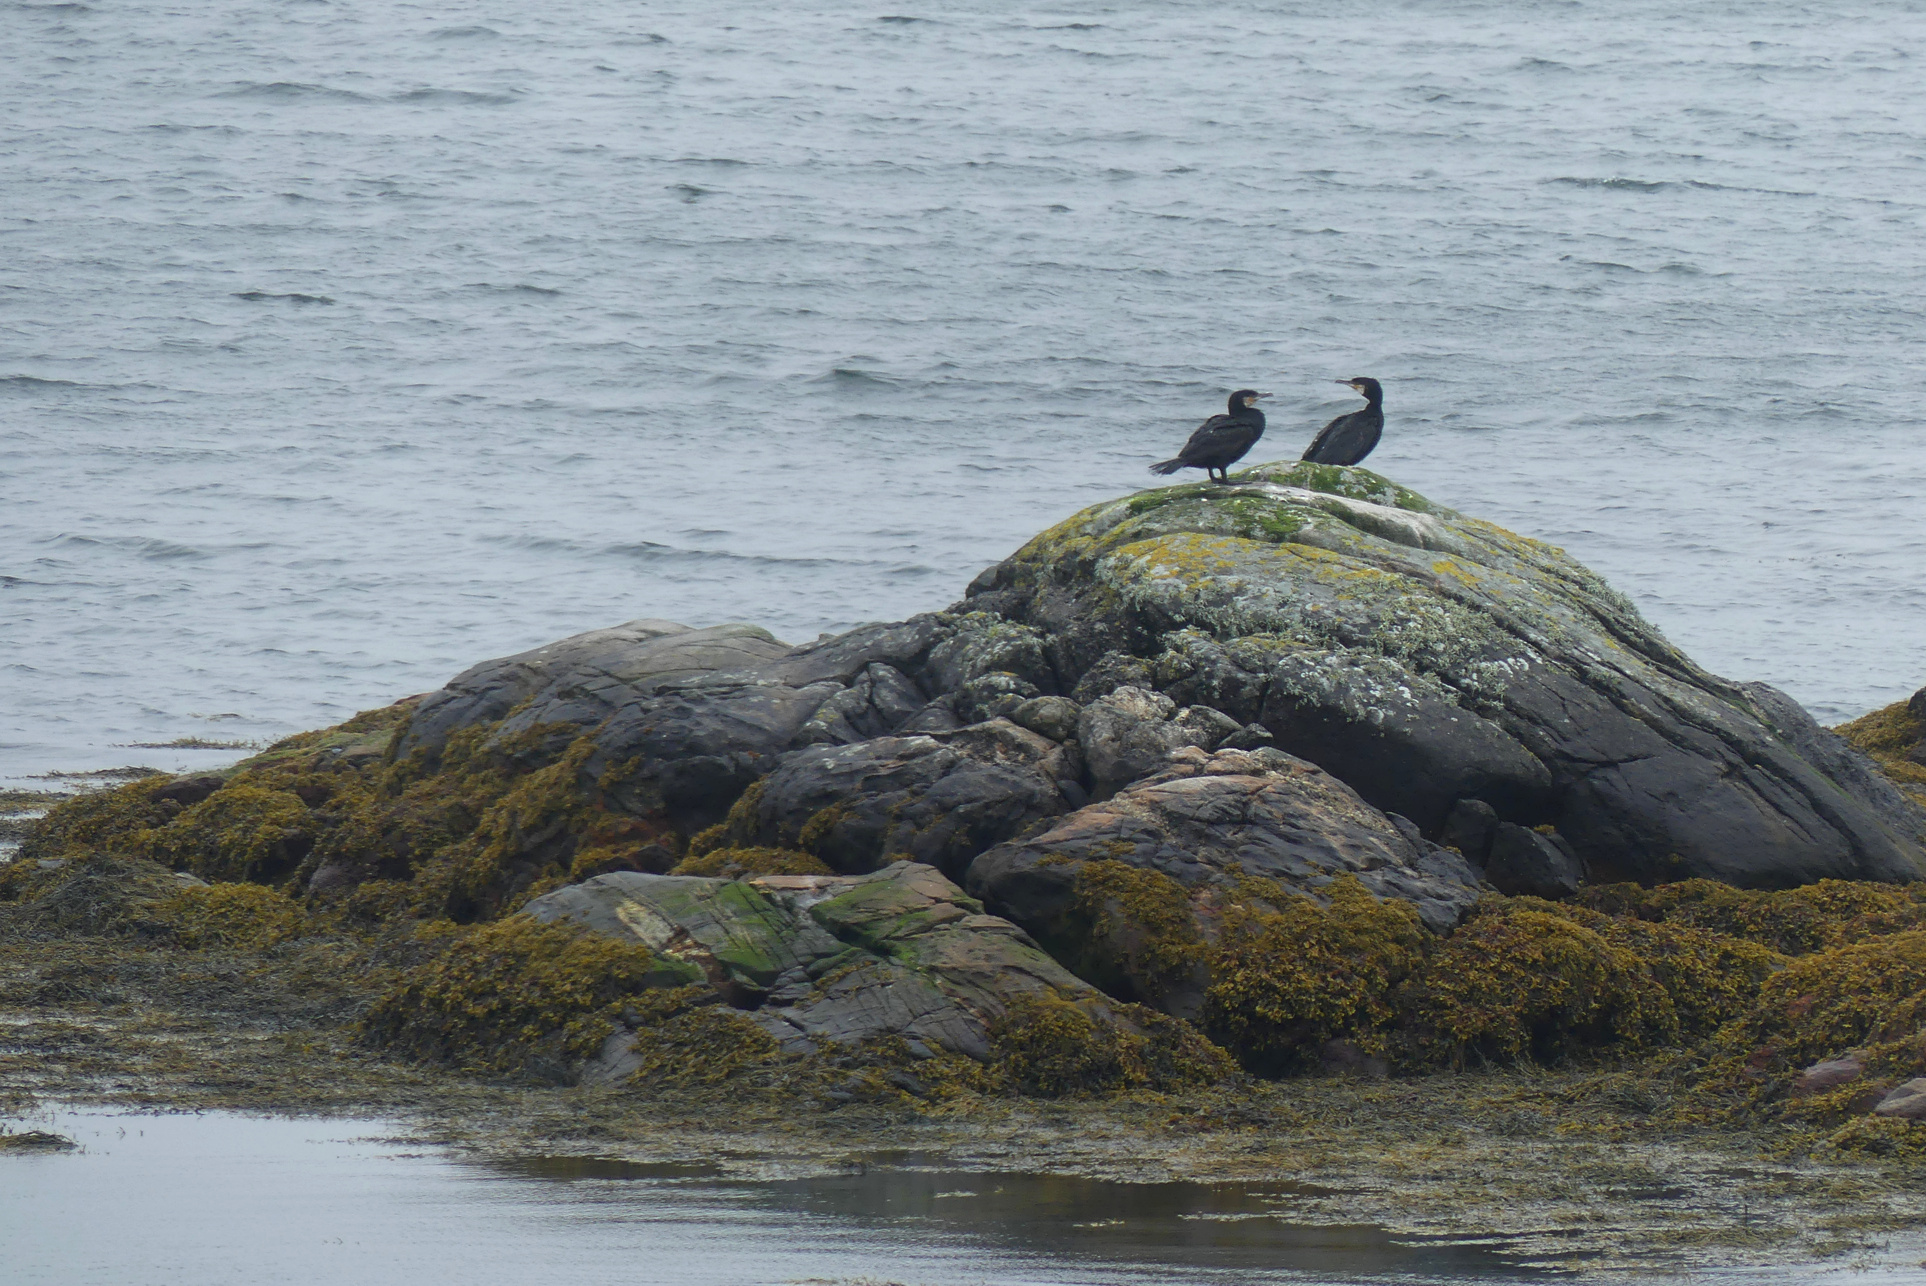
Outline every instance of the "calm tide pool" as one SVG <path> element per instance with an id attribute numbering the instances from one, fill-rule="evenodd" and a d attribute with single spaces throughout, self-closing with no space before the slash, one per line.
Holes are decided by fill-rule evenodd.
<path id="1" fill-rule="evenodd" d="M 1395 1236 L 1373 1226 L 1315 1227 L 1292 1223 L 1292 1185 L 1119 1182 L 922 1168 L 913 1157 L 883 1157 L 835 1176 L 763 1180 L 728 1179 L 712 1168 L 564 1158 L 478 1159 L 414 1140 L 378 1122 L 263 1118 L 231 1114 L 121 1114 L 93 1110 L 40 1112 L 12 1127 L 60 1132 L 81 1145 L 69 1154 L 0 1155 L 0 1233 L 8 1286 L 146 1286 L 353 1282 L 357 1286 L 594 1284 L 712 1286 L 873 1281 L 940 1285 L 1177 1283 L 1522 1282 L 1566 1279 L 1566 1271 L 1520 1266 L 1500 1239 L 1451 1241 Z M 1848 1271 L 1844 1267 L 1700 1273 L 1688 1280 L 1785 1284 Z M 1926 1282 L 1926 1273 L 1859 1263 L 1849 1280 L 1873 1286 Z"/>

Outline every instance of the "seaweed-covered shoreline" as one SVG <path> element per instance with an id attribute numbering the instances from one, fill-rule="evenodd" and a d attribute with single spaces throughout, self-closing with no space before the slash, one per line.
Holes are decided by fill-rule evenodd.
<path id="1" fill-rule="evenodd" d="M 1682 1125 L 1668 1111 L 1690 1076 L 1669 1056 L 1585 1067 L 1492 1069 L 1383 1080 L 1338 1074 L 1053 1100 L 966 1092 L 933 1101 L 883 1083 L 841 1102 L 831 1095 L 862 1069 L 823 1065 L 776 1078 L 674 1076 L 653 1086 L 545 1086 L 479 1078 L 373 1051 L 357 1037 L 354 1018 L 392 964 L 370 966 L 358 946 L 325 938 L 287 941 L 263 950 L 195 949 L 86 935 L 53 940 L 8 931 L 0 941 L 0 990 L 10 1014 L 0 1061 L 0 1114 L 18 1116 L 54 1102 L 164 1111 L 226 1110 L 400 1121 L 426 1138 L 486 1153 L 714 1162 L 736 1176 L 805 1176 L 912 1150 L 934 1165 L 1146 1181 L 1258 1179 L 1308 1185 L 1292 1218 L 1431 1235 L 1504 1237 L 1523 1258 L 1597 1274 L 1820 1260 L 1849 1263 L 1926 1231 L 1926 1197 L 1911 1158 L 1812 1152 L 1810 1133 L 1790 1125 Z"/>
<path id="2" fill-rule="evenodd" d="M 1312 1216 L 1420 1232 L 1513 1237 L 1531 1256 L 1611 1270 L 1840 1257 L 1926 1228 L 1926 813 L 1920 812 L 1926 693 L 1829 734 L 1773 690 L 1705 675 L 1563 553 L 1437 507 L 1365 471 L 1260 465 L 1224 487 L 1173 487 L 1098 506 L 1037 537 L 948 610 L 790 648 L 752 627 L 636 621 L 474 667 L 443 688 L 277 744 L 224 771 L 140 779 L 56 803 L 0 869 L 0 1106 L 53 1100 L 393 1117 L 477 1148 L 689 1161 L 805 1173 L 908 1148 L 960 1165 L 1125 1178 L 1248 1178 L 1313 1184 Z"/>

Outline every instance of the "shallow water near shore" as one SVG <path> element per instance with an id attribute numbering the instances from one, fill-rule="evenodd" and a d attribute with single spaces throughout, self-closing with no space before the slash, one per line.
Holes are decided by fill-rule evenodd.
<path id="1" fill-rule="evenodd" d="M 454 1280 L 479 1285 L 541 1281 L 708 1286 L 870 1280 L 943 1286 L 973 1284 L 1298 1283 L 1472 1283 L 1558 1280 L 1580 1265 L 1521 1265 L 1501 1238 L 1436 1239 L 1396 1235 L 1373 1227 L 1294 1224 L 1290 1183 L 1140 1183 L 933 1168 L 911 1155 L 872 1155 L 828 1176 L 784 1177 L 777 1166 L 645 1164 L 577 1157 L 484 1158 L 431 1144 L 379 1122 L 266 1118 L 219 1112 L 168 1115 L 51 1109 L 15 1126 L 61 1133 L 80 1144 L 72 1153 L 0 1156 L 0 1213 L 7 1223 L 7 1280 L 20 1286 L 131 1282 L 222 1286 L 293 1280 L 383 1286 Z M 1839 1273 L 1873 1286 L 1926 1282 L 1926 1275 L 1883 1256 L 1830 1266 L 1695 1273 L 1690 1280 L 1785 1284 Z"/>
<path id="2" fill-rule="evenodd" d="M 10 1283 L 253 1283 L 282 1280 L 353 1281 L 364 1286 L 432 1281 L 673 1283 L 695 1286 L 863 1279 L 939 1283 L 1333 1282 L 1372 1278 L 1406 1281 L 1513 1281 L 1538 1275 L 1507 1263 L 1501 1246 L 1395 1237 L 1373 1227 L 1314 1227 L 1292 1224 L 1290 1185 L 1137 1183 L 922 1168 L 913 1157 L 877 1158 L 828 1177 L 732 1179 L 713 1166 L 654 1165 L 578 1158 L 477 1159 L 408 1140 L 375 1123 L 257 1118 L 223 1113 L 157 1116 L 55 1111 L 35 1117 L 31 1127 L 63 1133 L 81 1145 L 73 1154 L 0 1157 L 0 1206 L 9 1224 L 6 1277 Z"/>
<path id="3" fill-rule="evenodd" d="M 1440 502 L 1570 548 L 1716 673 L 1777 683 L 1831 722 L 1902 697 L 1924 681 L 1926 505 L 1915 342 L 1926 281 L 1926 15 L 1909 3 L 1372 3 L 1350 6 L 1132 0 L 1096 9 L 993 2 L 880 10 L 715 1 L 553 8 L 512 0 L 180 5 L 0 4 L 0 150 L 10 174 L 0 237 L 0 777 L 132 763 L 187 769 L 236 757 L 169 742 L 271 738 L 438 685 L 472 662 L 635 617 L 758 621 L 788 640 L 947 605 L 982 567 L 1074 509 L 1151 483 L 1145 470 L 1242 384 L 1277 393 L 1261 458 L 1293 457 L 1320 423 L 1357 403 L 1332 380 L 1367 373 L 1387 382 L 1390 429 L 1370 465 Z"/>

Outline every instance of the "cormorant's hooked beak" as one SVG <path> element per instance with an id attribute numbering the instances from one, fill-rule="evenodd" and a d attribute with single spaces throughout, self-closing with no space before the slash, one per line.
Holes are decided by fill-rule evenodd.
<path id="1" fill-rule="evenodd" d="M 1268 392 L 1258 392 L 1251 395 L 1250 400 L 1258 400 L 1268 398 L 1273 395 Z"/>

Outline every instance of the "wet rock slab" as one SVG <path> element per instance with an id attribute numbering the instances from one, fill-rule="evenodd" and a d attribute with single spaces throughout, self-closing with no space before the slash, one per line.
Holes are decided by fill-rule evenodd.
<path id="1" fill-rule="evenodd" d="M 989 1054 L 988 1025 L 1020 996 L 1094 997 L 1094 990 L 1047 956 L 1011 921 L 992 915 L 933 867 L 899 861 L 871 874 L 852 876 L 762 876 L 736 881 L 618 872 L 555 891 L 531 902 L 526 913 L 545 923 L 571 923 L 620 940 L 632 941 L 688 965 L 793 1053 L 886 1035 L 983 1059 Z M 590 1077 L 622 1075 L 627 1043 L 619 1033 Z"/>

